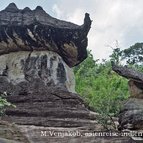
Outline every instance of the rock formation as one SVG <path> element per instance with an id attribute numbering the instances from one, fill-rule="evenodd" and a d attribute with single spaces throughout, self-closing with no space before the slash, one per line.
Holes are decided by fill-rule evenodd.
<path id="1" fill-rule="evenodd" d="M 58 54 L 51 51 L 32 51 L 34 52 L 26 51 L 22 51 L 18 52 L 14 52 L 7 54 L 1 55 L 0 58 L 0 63 L 1 61 L 0 68 L 0 75 L 1 77 L 5 77 L 8 81 L 15 85 L 22 82 L 31 82 L 31 83 L 36 79 L 38 79 L 48 86 L 56 86 L 64 88 L 71 92 L 75 92 L 75 82 L 74 75 L 72 69 L 68 67 L 68 66 L 62 59 Z"/>
<path id="2" fill-rule="evenodd" d="M 6 114 L 7 116 L 3 117 L 3 119 L 17 123 L 17 124 L 30 125 L 54 127 L 75 127 L 88 125 L 93 124 L 95 124 L 95 120 L 96 114 L 91 113 L 85 106 L 83 101 L 77 94 L 69 92 L 55 86 L 45 86 L 45 84 L 41 81 L 37 79 L 31 83 L 27 82 L 20 82 L 19 84 L 15 85 L 12 84 L 8 82 L 3 78 L 0 79 L 3 83 L 0 87 L 0 91 L 7 91 L 7 93 L 12 95 L 7 97 L 8 101 L 9 101 L 15 105 L 16 105 L 16 108 L 11 108 L 7 109 Z M 6 87 L 7 89 L 4 88 Z"/>
<path id="3" fill-rule="evenodd" d="M 113 65 L 112 69 L 120 75 L 128 79 L 129 79 L 128 85 L 130 94 L 131 95 L 129 99 L 128 99 L 124 105 L 122 110 L 120 112 L 119 119 L 120 129 L 140 130 L 143 130 L 143 73 L 137 71 L 133 69 L 127 67 L 123 67 L 115 65 Z"/>
<path id="4" fill-rule="evenodd" d="M 82 62 L 87 57 L 87 53 L 86 49 L 87 45 L 87 35 L 91 25 L 89 14 L 85 14 L 84 24 L 80 26 L 67 22 L 56 19 L 47 14 L 39 5 L 34 11 L 27 8 L 21 10 L 17 8 L 15 4 L 11 3 L 8 7 L 0 12 L 0 93 L 7 92 L 7 100 L 16 106 L 16 108 L 6 108 L 6 115 L 1 118 L 10 123 L 14 122 L 18 128 L 17 131 L 23 133 L 22 139 L 26 136 L 28 140 L 27 143 L 50 143 L 57 142 L 61 143 L 73 142 L 77 143 L 81 142 L 83 143 L 92 142 L 97 143 L 101 142 L 112 143 L 132 143 L 133 141 L 128 137 L 123 138 L 119 137 L 103 137 L 103 138 L 91 136 L 72 136 L 64 138 L 60 136 L 46 136 L 42 137 L 41 132 L 47 130 L 47 131 L 74 132 L 80 131 L 83 134 L 87 132 L 101 131 L 101 127 L 98 125 L 96 120 L 97 114 L 89 110 L 88 107 L 77 93 L 75 93 L 74 86 L 75 87 L 73 70 L 70 68 Z M 10 136 L 1 135 L 1 128 L 0 131 L 0 141 L 3 142 L 17 143 L 17 138 L 12 140 Z M 5 134 L 9 134 L 10 130 L 17 135 L 14 131 L 14 127 L 9 129 L 5 130 Z M 20 143 L 26 143 L 22 140 L 19 140 Z M 2 127 L 6 128 L 7 124 Z"/>
<path id="5" fill-rule="evenodd" d="M 80 26 L 73 24 L 69 22 L 62 21 L 52 17 L 49 15 L 39 6 L 34 10 L 30 10 L 29 8 L 19 9 L 18 9 L 14 3 L 10 3 L 8 7 L 1 11 L 0 12 L 0 55 L 12 52 L 21 51 L 44 51 L 42 50 L 52 51 L 58 53 L 69 66 L 72 67 L 78 64 L 82 61 L 87 57 L 87 53 L 86 49 L 87 45 L 87 35 L 91 25 L 91 21 L 89 15 L 90 14 L 85 13 L 84 24 Z"/>

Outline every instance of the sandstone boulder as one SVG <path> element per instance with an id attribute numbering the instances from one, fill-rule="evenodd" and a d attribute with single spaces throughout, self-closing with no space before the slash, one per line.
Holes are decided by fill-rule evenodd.
<path id="1" fill-rule="evenodd" d="M 8 80 L 10 84 L 11 83 L 15 85 L 23 81 L 32 83 L 35 79 L 38 79 L 48 86 L 54 86 L 61 87 L 71 92 L 75 92 L 75 82 L 73 70 L 68 66 L 58 54 L 51 51 L 32 51 L 34 52 L 26 51 L 22 51 L 20 52 L 16 52 L 7 54 L 0 56 L 0 77 L 5 77 L 5 80 Z M 4 91 L 5 87 L 2 87 L 1 90 Z M 0 85 L 1 87 L 3 84 Z"/>
<path id="2" fill-rule="evenodd" d="M 0 12 L 0 55 L 12 52 L 23 51 L 31 51 L 35 50 L 39 51 L 44 50 L 53 51 L 59 54 L 67 64 L 71 67 L 72 67 L 78 64 L 82 61 L 87 57 L 87 53 L 86 49 L 87 45 L 87 35 L 91 25 L 91 21 L 88 13 L 85 14 L 84 24 L 80 26 L 77 25 L 69 22 L 62 21 L 52 17 L 48 14 L 40 7 L 38 6 L 36 9 L 32 10 L 28 9 L 30 8 L 18 9 L 14 3 L 11 3 L 7 8 L 1 11 Z"/>
<path id="3" fill-rule="evenodd" d="M 142 130 L 143 128 L 143 101 L 139 99 L 135 98 L 129 98 L 126 103 L 125 103 L 123 108 L 120 113 L 119 118 L 119 122 L 121 130 L 122 129 L 139 130 Z"/>
<path id="4" fill-rule="evenodd" d="M 113 64 L 113 65 L 112 69 L 120 75 L 130 80 L 128 82 L 130 94 L 131 95 L 129 99 L 125 102 L 123 107 L 121 111 L 120 110 L 119 118 L 119 122 L 120 126 L 119 127 L 122 131 L 123 129 L 138 130 L 143 130 L 143 73 L 142 73 L 131 68 L 119 66 Z"/>

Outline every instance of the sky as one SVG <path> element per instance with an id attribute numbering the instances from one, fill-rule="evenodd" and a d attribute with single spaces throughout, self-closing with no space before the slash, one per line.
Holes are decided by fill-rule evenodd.
<path id="1" fill-rule="evenodd" d="M 3 1 L 5 0 L 0 0 L 0 10 L 3 10 L 9 3 L 14 2 L 18 7 L 18 8 L 22 9 L 25 7 L 30 7 L 31 9 L 35 9 L 38 5 L 43 7 L 44 10 L 49 14 L 54 17 L 64 20 L 72 22 L 79 25 L 83 24 L 83 22 L 84 16 L 86 12 L 90 14 L 91 19 L 93 20 L 92 25 L 90 31 L 88 35 L 88 49 L 91 50 L 95 60 L 98 59 L 107 59 L 112 52 L 113 48 L 119 47 L 119 48 L 123 49 L 128 48 L 138 42 L 143 42 L 143 0 L 9 0 Z"/>

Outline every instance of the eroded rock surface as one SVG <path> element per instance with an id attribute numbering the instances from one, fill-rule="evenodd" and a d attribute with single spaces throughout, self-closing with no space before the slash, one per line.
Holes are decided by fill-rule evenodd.
<path id="1" fill-rule="evenodd" d="M 110 137 L 99 136 L 94 135 L 94 133 L 96 134 L 97 132 L 97 135 L 99 130 L 101 134 L 101 130 L 98 129 L 98 125 L 95 125 L 91 127 L 85 127 L 67 128 L 59 128 L 49 127 L 25 126 L 19 126 L 20 129 L 25 136 L 27 136 L 31 143 L 137 143 L 129 137 L 122 137 L 118 136 Z M 102 132 L 103 134 L 103 131 Z"/>
<path id="2" fill-rule="evenodd" d="M 16 105 L 16 108 L 11 108 L 7 109 L 6 113 L 7 117 L 4 117 L 5 120 L 14 122 L 18 124 L 33 125 L 41 126 L 64 127 L 75 127 L 88 125 L 96 123 L 95 118 L 96 118 L 96 114 L 91 113 L 86 107 L 83 101 L 77 94 L 73 93 L 71 93 L 60 88 L 50 86 L 50 87 L 46 86 L 43 82 L 38 79 L 33 81 L 32 83 L 26 81 L 26 82 L 23 81 L 16 85 L 14 85 L 10 83 L 4 78 L 0 78 L 0 81 L 4 81 L 0 85 L 0 91 L 4 91 L 5 90 L 9 96 L 7 97 L 8 101 Z M 4 89 L 5 85 L 7 89 Z"/>
<path id="3" fill-rule="evenodd" d="M 129 79 L 128 85 L 129 87 L 129 91 L 131 96 L 130 97 L 125 103 L 122 110 L 121 111 L 119 115 L 119 121 L 120 127 L 119 127 L 122 131 L 123 129 L 138 130 L 143 130 L 143 73 L 142 73 L 131 68 L 114 65 L 113 65 L 112 69 L 120 75 L 128 79 Z"/>
<path id="4" fill-rule="evenodd" d="M 7 53 L 21 51 L 46 50 L 53 51 L 59 54 L 67 64 L 71 67 L 72 67 L 78 64 L 82 61 L 87 57 L 87 53 L 86 49 L 87 45 L 87 35 L 91 25 L 91 21 L 88 13 L 85 14 L 84 24 L 80 26 L 73 24 L 69 22 L 62 21 L 52 17 L 45 12 L 42 8 L 38 6 L 35 10 L 30 10 L 29 8 L 19 9 L 18 9 L 14 3 L 11 3 L 7 8 L 1 11 L 0 12 L 0 55 Z"/>
<path id="5" fill-rule="evenodd" d="M 123 129 L 138 130 L 143 130 L 143 101 L 139 99 L 135 98 L 129 98 L 126 103 L 125 103 L 123 108 L 120 113 L 119 118 L 120 128 Z"/>
<path id="6" fill-rule="evenodd" d="M 94 130 L 92 126 L 92 130 L 88 127 L 78 127 L 74 128 L 48 127 L 28 125 L 29 126 L 23 125 L 19 125 L 11 124 L 6 122 L 0 121 L 0 143 L 90 143 L 88 142 L 93 143 L 137 143 L 128 137 L 102 137 L 92 136 L 89 134 L 94 134 Z M 96 129 L 96 133 L 98 129 L 96 127 L 98 126 L 94 126 Z M 86 134 L 88 133 L 89 135 L 87 136 Z"/>
<path id="7" fill-rule="evenodd" d="M 11 124 L 7 122 L 3 121 L 0 120 L 0 143 L 30 143 L 26 137 L 21 131 L 15 124 Z"/>
<path id="8" fill-rule="evenodd" d="M 33 79 L 38 79 L 42 81 L 45 85 L 50 86 L 55 86 L 64 88 L 71 92 L 75 92 L 75 83 L 74 74 L 71 68 L 69 68 L 59 55 L 53 52 L 49 51 L 32 51 L 34 52 L 26 51 L 20 51 L 22 52 L 18 52 L 7 54 L 0 56 L 0 76 L 2 77 L 6 77 L 6 79 L 10 82 L 15 85 L 23 81 L 31 82 L 31 83 L 35 80 Z"/>

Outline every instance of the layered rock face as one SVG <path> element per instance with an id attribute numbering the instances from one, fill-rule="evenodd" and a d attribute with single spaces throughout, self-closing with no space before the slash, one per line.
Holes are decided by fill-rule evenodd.
<path id="1" fill-rule="evenodd" d="M 25 137 L 18 127 L 16 125 L 10 124 L 7 122 L 3 122 L 5 121 L 1 122 L 0 123 L 0 143 L 30 143 L 27 138 L 28 137 Z"/>
<path id="2" fill-rule="evenodd" d="M 5 120 L 14 122 L 18 124 L 29 125 L 43 126 L 54 127 L 78 127 L 82 126 L 95 124 L 96 122 L 95 123 L 96 114 L 90 112 L 86 107 L 82 99 L 76 94 L 66 91 L 59 87 L 55 86 L 48 86 L 44 84 L 41 80 L 37 79 L 32 82 L 23 81 L 18 84 L 14 85 L 13 84 L 8 82 L 5 78 L 1 77 L 0 80 L 2 83 L 0 86 L 0 91 L 7 91 L 7 93 L 12 95 L 7 97 L 8 101 L 16 105 L 16 108 L 8 108 L 6 111 L 6 115 L 8 115 L 2 118 Z"/>
<path id="3" fill-rule="evenodd" d="M 128 79 L 129 79 L 128 85 L 129 87 L 129 91 L 131 96 L 130 97 L 126 102 L 123 107 L 123 108 L 120 113 L 119 118 L 120 129 L 140 130 L 143 130 L 143 73 L 137 71 L 127 67 L 124 67 L 113 65 L 113 70 L 119 74 L 120 75 Z"/>

